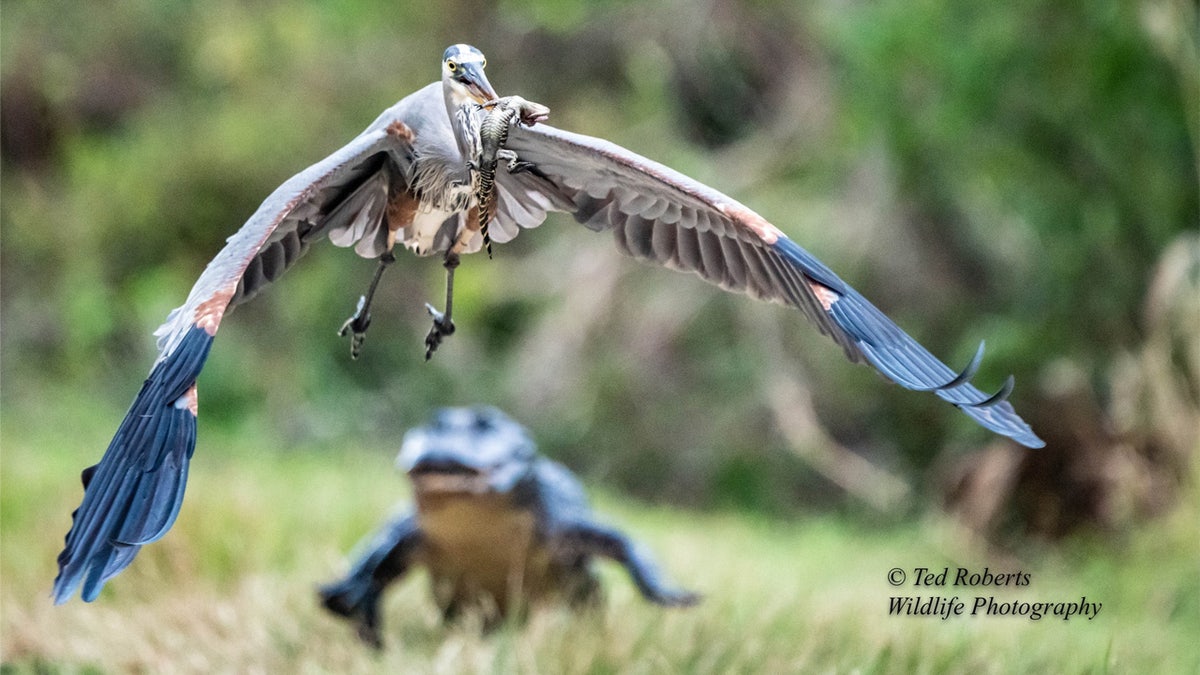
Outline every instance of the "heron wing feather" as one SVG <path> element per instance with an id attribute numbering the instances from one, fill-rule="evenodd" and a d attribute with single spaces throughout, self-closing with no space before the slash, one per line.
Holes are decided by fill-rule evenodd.
<path id="1" fill-rule="evenodd" d="M 610 142 L 539 124 L 533 127 L 518 126 L 511 130 L 507 147 L 533 168 L 518 174 L 499 173 L 496 179 L 501 198 L 527 204 L 540 195 L 542 210 L 532 214 L 537 222 L 515 221 L 525 228 L 540 223 L 546 210 L 567 211 L 589 229 L 611 231 L 619 250 L 630 256 L 696 275 L 725 289 L 795 307 L 808 316 L 822 333 L 832 338 L 852 361 L 865 361 L 894 382 L 911 389 L 932 391 L 961 409 L 982 426 L 1034 448 L 1043 444 L 1006 400 L 1009 384 L 994 396 L 985 395 L 964 377 L 960 377 L 816 258 L 748 207 L 704 184 Z"/>

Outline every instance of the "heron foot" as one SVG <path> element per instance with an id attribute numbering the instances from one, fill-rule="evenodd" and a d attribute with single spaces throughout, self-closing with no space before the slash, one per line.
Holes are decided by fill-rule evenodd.
<path id="1" fill-rule="evenodd" d="M 367 300 L 366 296 L 360 296 L 355 313 L 337 330 L 340 337 L 345 337 L 347 333 L 351 335 L 351 358 L 355 360 L 359 357 L 366 333 L 371 321 L 371 314 L 366 308 Z"/>
<path id="2" fill-rule="evenodd" d="M 430 304 L 426 302 L 426 308 L 433 320 L 433 324 L 425 339 L 426 350 L 425 359 L 430 360 L 433 354 L 441 344 L 442 340 L 455 332 L 455 326 L 452 320 L 444 314 L 436 309 Z"/>

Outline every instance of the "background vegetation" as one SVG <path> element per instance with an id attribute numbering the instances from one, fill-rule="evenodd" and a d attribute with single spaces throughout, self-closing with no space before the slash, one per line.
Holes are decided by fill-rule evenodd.
<path id="1" fill-rule="evenodd" d="M 707 513 L 634 503 L 614 493 L 593 488 L 598 510 L 647 544 L 674 581 L 705 594 L 704 603 L 689 610 L 664 610 L 642 602 L 626 576 L 610 564 L 599 566 L 607 597 L 603 611 L 583 616 L 556 607 L 533 613 L 527 624 L 482 637 L 476 622 L 443 629 L 423 572 L 392 590 L 384 605 L 386 650 L 377 656 L 358 642 L 349 626 L 318 609 L 314 588 L 345 571 L 344 553 L 380 522 L 403 493 L 379 449 L 303 446 L 283 455 L 259 452 L 254 439 L 218 430 L 207 437 L 225 450 L 196 460 L 186 505 L 172 533 L 143 553 L 95 602 L 53 606 L 47 597 L 52 561 L 61 546 L 59 522 L 76 499 L 60 486 L 79 460 L 48 452 L 44 461 L 5 465 L 6 485 L 0 500 L 4 518 L 4 573 L 0 583 L 4 673 L 38 672 L 559 673 L 776 673 L 845 672 L 889 673 L 1036 672 L 1192 673 L 1200 664 L 1194 637 L 1200 629 L 1196 499 L 1142 530 L 1116 538 L 1078 537 L 1054 546 L 1026 544 L 1015 552 L 1000 553 L 941 518 L 881 523 L 821 513 L 775 518 L 728 510 Z M 946 596 L 996 595 L 998 601 L 1100 601 L 1104 605 L 1094 621 L 1000 617 L 955 619 L 887 616 L 889 597 L 919 590 L 886 584 L 889 568 L 961 566 L 1030 573 L 1028 588 L 947 589 Z M 7 442 L 5 451 L 29 454 L 80 440 L 105 443 L 106 421 L 98 417 L 78 429 L 40 429 L 23 444 Z"/>
<path id="2" fill-rule="evenodd" d="M 0 554 L 0 648 L 6 661 L 137 667 L 180 656 L 196 626 L 173 624 L 123 661 L 106 649 L 108 623 L 125 617 L 139 636 L 162 620 L 155 594 L 188 582 L 188 607 L 231 630 L 284 631 L 246 642 L 298 663 L 314 658 L 299 636 L 338 630 L 313 616 L 305 593 L 398 494 L 398 478 L 380 475 L 404 430 L 441 404 L 497 403 L 532 428 L 544 451 L 580 471 L 588 483 L 682 510 L 623 511 L 712 602 L 702 611 L 669 619 L 695 639 L 658 656 L 672 629 L 625 655 L 598 638 L 596 658 L 563 667 L 609 671 L 629 661 L 710 670 L 761 666 L 957 670 L 996 661 L 969 648 L 984 633 L 993 655 L 1038 636 L 1048 653 L 1072 640 L 1092 651 L 1082 670 L 1173 652 L 1175 631 L 1198 624 L 1195 478 L 1200 408 L 1200 77 L 1196 6 L 1187 0 L 960 2 L 448 2 L 114 2 L 97 5 L 11 0 L 0 24 L 0 383 Z M 495 87 L 550 105 L 554 125 L 611 139 L 726 191 L 781 226 L 948 362 L 964 364 L 982 338 L 990 350 L 977 381 L 986 388 L 1015 373 L 1014 403 L 1049 445 L 1029 453 L 994 438 L 934 397 L 904 391 L 849 363 L 795 313 L 721 293 L 689 277 L 622 260 L 610 242 L 559 217 L 459 269 L 459 331 L 429 365 L 421 360 L 425 302 L 443 292 L 438 262 L 404 257 L 388 276 L 363 358 L 353 363 L 335 333 L 374 269 L 351 252 L 323 245 L 265 295 L 230 316 L 200 382 L 202 415 L 195 474 L 178 530 L 148 549 L 99 606 L 51 610 L 44 601 L 58 544 L 80 495 L 76 472 L 97 459 L 155 354 L 150 334 L 244 217 L 281 181 L 344 143 L 394 100 L 435 78 L 443 47 L 464 40 L 485 50 Z M 1012 554 L 1047 572 L 1041 592 L 1102 593 L 1129 601 L 1094 633 L 971 623 L 948 630 L 873 616 L 863 637 L 853 597 L 882 603 L 884 564 L 859 568 L 847 559 L 890 560 L 892 554 L 990 562 Z M 557 669 L 555 663 L 505 660 L 588 632 L 546 620 L 520 634 L 461 648 L 498 667 Z M 758 635 L 761 660 L 706 660 L 701 647 L 729 614 L 749 621 L 728 649 Z M 791 608 L 837 605 L 830 615 L 769 627 L 748 615 L 778 596 Z M 437 663 L 452 659 L 427 617 L 401 630 Z M 714 527 L 747 559 L 715 566 Z M 816 560 L 837 560 L 845 575 L 809 586 Z M 299 624 L 271 624 L 281 592 Z M 835 636 L 827 653 L 807 637 L 782 648 L 789 635 Z M 1154 641 L 1140 622 L 1171 624 Z M 319 513 L 282 499 L 309 498 Z"/>

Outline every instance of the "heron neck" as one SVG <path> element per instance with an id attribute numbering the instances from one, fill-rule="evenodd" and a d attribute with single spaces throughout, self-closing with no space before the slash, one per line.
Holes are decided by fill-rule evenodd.
<path id="1" fill-rule="evenodd" d="M 462 95 L 444 82 L 443 87 L 443 96 L 458 150 L 464 158 L 472 158 L 478 154 L 480 117 L 475 103 Z"/>

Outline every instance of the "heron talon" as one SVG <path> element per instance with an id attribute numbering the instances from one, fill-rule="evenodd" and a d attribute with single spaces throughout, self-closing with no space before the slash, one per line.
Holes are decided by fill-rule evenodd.
<path id="1" fill-rule="evenodd" d="M 369 311 L 364 311 L 366 304 L 366 297 L 361 295 L 355 312 L 338 330 L 338 336 L 345 337 L 347 333 L 351 335 L 351 358 L 357 360 L 361 352 L 361 348 L 365 338 L 365 334 L 371 322 L 371 315 Z"/>
<path id="2" fill-rule="evenodd" d="M 427 361 L 430 360 L 433 354 L 438 348 L 445 337 L 452 335 L 455 331 L 455 324 L 441 312 L 437 310 L 430 304 L 426 303 L 426 309 L 433 319 L 433 324 L 425 339 L 426 351 L 425 357 Z"/>

